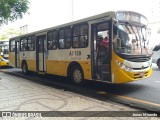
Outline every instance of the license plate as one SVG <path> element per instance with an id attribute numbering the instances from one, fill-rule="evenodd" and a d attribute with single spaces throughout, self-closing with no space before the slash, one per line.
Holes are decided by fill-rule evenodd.
<path id="1" fill-rule="evenodd" d="M 144 72 L 142 72 L 138 74 L 140 75 L 138 76 L 143 77 L 144 76 Z"/>

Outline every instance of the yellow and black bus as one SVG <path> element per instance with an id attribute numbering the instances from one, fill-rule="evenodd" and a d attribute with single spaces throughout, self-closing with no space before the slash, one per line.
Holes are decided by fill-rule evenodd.
<path id="1" fill-rule="evenodd" d="M 71 78 L 76 84 L 82 84 L 86 80 L 94 80 L 111 83 L 123 83 L 130 82 L 149 77 L 152 72 L 151 60 L 152 62 L 151 53 L 148 46 L 149 44 L 147 28 L 147 20 L 145 16 L 136 12 L 130 11 L 111 11 L 69 23 L 30 33 L 16 37 L 10 39 L 10 46 L 9 44 L 10 51 L 9 56 L 10 64 L 14 67 L 22 68 L 22 73 L 28 73 L 28 71 L 32 71 L 40 73 L 51 74 L 62 76 L 67 76 Z"/>

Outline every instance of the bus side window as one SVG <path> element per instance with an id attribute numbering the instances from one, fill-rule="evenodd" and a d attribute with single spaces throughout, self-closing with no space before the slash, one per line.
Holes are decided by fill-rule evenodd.
<path id="1" fill-rule="evenodd" d="M 88 25 L 84 24 L 85 25 L 81 25 L 80 28 L 80 46 L 83 47 L 87 47 L 88 45 L 88 36 L 87 38 L 88 30 Z"/>
<path id="2" fill-rule="evenodd" d="M 81 35 L 80 40 L 81 47 L 87 47 L 87 36 L 82 36 Z"/>
<path id="3" fill-rule="evenodd" d="M 71 32 L 70 27 L 66 27 L 68 28 L 64 28 L 60 30 L 60 34 L 59 43 L 59 48 L 62 49 L 67 49 L 71 47 Z"/>
<path id="4" fill-rule="evenodd" d="M 74 37 L 73 40 L 73 47 L 77 48 L 78 47 L 79 47 L 78 37 Z"/>
<path id="5" fill-rule="evenodd" d="M 58 35 L 58 31 L 56 30 L 48 32 L 47 37 L 47 45 L 49 50 L 53 50 L 57 48 Z M 60 41 L 59 40 L 59 42 L 60 42 Z"/>
<path id="6" fill-rule="evenodd" d="M 49 32 L 47 36 L 48 41 L 47 39 L 48 44 L 46 45 L 48 45 L 48 49 L 51 50 L 52 48 L 52 32 Z"/>
<path id="7" fill-rule="evenodd" d="M 32 46 L 33 42 L 31 37 L 28 37 L 28 48 L 26 45 L 26 50 L 30 50 L 29 51 L 33 50 L 33 46 L 32 48 L 33 44 Z"/>
<path id="8" fill-rule="evenodd" d="M 59 46 L 60 48 L 64 48 L 64 39 L 60 39 L 59 42 Z"/>
<path id="9" fill-rule="evenodd" d="M 21 44 L 20 49 L 21 51 L 25 51 L 29 49 L 28 48 L 27 45 L 28 47 L 27 42 L 27 38 L 25 37 L 23 38 L 21 38 L 20 43 Z"/>
<path id="10" fill-rule="evenodd" d="M 88 25 L 86 24 L 79 24 L 81 25 L 77 25 L 73 26 L 73 48 L 84 48 L 88 46 Z"/>

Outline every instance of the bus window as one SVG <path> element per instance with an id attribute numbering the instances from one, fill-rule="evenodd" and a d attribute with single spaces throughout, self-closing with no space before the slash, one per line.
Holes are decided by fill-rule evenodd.
<path id="1" fill-rule="evenodd" d="M 52 31 L 48 33 L 48 38 L 47 36 L 48 40 L 48 49 L 51 50 L 58 48 L 57 47 L 58 36 L 58 32 L 56 31 Z"/>
<path id="2" fill-rule="evenodd" d="M 80 46 L 83 47 L 87 47 L 88 45 L 88 36 L 87 38 L 88 31 L 87 33 L 88 29 L 88 26 L 86 25 L 82 25 L 80 28 Z"/>
<path id="3" fill-rule="evenodd" d="M 67 49 L 71 47 L 71 32 L 70 27 L 62 29 L 60 31 L 59 44 L 59 48 L 62 49 Z"/>
<path id="4" fill-rule="evenodd" d="M 32 36 L 28 37 L 28 50 L 31 51 L 35 50 L 35 36 Z"/>
<path id="5" fill-rule="evenodd" d="M 79 47 L 79 41 L 78 37 L 79 33 L 79 26 L 75 26 L 73 29 L 73 48 L 75 48 Z"/>
<path id="6" fill-rule="evenodd" d="M 43 40 L 44 39 L 40 37 L 39 40 L 39 47 L 38 45 L 39 49 L 39 53 L 43 53 L 43 48 L 44 50 L 43 46 L 44 48 Z"/>
<path id="7" fill-rule="evenodd" d="M 27 38 L 22 38 L 20 41 L 21 46 L 20 44 L 20 50 L 23 51 L 27 51 L 28 49 L 27 42 Z"/>
<path id="8" fill-rule="evenodd" d="M 88 46 L 88 25 L 84 24 L 82 25 L 75 25 L 73 28 L 73 48 L 84 48 Z"/>

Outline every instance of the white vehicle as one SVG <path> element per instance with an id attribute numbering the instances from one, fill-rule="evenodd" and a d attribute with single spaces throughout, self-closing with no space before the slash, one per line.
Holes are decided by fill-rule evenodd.
<path id="1" fill-rule="evenodd" d="M 160 45 L 156 45 L 153 50 L 152 63 L 156 63 L 159 69 L 160 69 Z"/>

